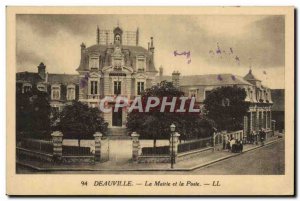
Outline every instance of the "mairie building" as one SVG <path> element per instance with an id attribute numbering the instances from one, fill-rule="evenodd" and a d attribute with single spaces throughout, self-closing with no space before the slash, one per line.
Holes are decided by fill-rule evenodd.
<path id="1" fill-rule="evenodd" d="M 81 50 L 79 67 L 76 68 L 77 74 L 55 74 L 47 73 L 45 64 L 41 62 L 38 66 L 38 72 L 17 72 L 16 79 L 17 90 L 22 93 L 26 93 L 33 90 L 45 91 L 49 94 L 50 106 L 57 110 L 61 111 L 66 104 L 70 104 L 74 100 L 78 100 L 87 104 L 91 107 L 99 107 L 100 100 L 109 96 L 113 97 L 122 96 L 132 100 L 137 96 L 140 96 L 143 90 L 152 86 L 165 80 L 172 81 L 174 85 L 184 92 L 186 96 L 195 97 L 198 103 L 202 103 L 206 96 L 215 88 L 223 86 L 238 86 L 245 89 L 247 94 L 246 101 L 251 103 L 248 114 L 244 119 L 244 130 L 246 133 L 263 128 L 270 129 L 272 117 L 271 109 L 272 105 L 271 93 L 270 89 L 262 85 L 261 81 L 255 78 L 251 70 L 246 76 L 242 77 L 230 74 L 206 75 L 183 76 L 178 72 L 174 71 L 171 76 L 167 76 L 163 75 L 163 69 L 161 66 L 158 72 L 155 66 L 155 51 L 153 37 L 151 37 L 147 48 L 139 45 L 139 28 L 135 31 L 123 31 L 119 26 L 112 30 L 101 30 L 97 27 L 96 36 L 96 44 L 88 47 L 83 43 L 80 46 Z M 126 111 L 120 109 L 119 111 L 107 113 L 103 113 L 105 119 L 109 125 L 109 134 L 124 134 L 126 131 L 126 119 L 127 115 Z M 112 100 L 107 104 L 113 109 L 116 102 Z"/>

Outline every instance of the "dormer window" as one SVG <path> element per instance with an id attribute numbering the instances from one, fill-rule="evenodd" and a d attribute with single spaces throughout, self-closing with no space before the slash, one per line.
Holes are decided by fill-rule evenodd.
<path id="1" fill-rule="evenodd" d="M 23 86 L 23 90 L 22 91 L 23 93 L 27 93 L 31 91 L 32 89 L 32 85 L 29 83 L 24 83 Z"/>
<path id="2" fill-rule="evenodd" d="M 136 61 L 137 64 L 136 65 L 137 71 L 144 72 L 145 70 L 145 64 L 146 66 L 145 58 L 143 56 L 139 56 Z"/>
<path id="3" fill-rule="evenodd" d="M 43 84 L 39 84 L 38 83 L 37 88 L 39 91 L 44 91 L 45 93 L 46 89 L 46 86 Z"/>
<path id="4" fill-rule="evenodd" d="M 52 85 L 51 90 L 51 99 L 54 100 L 60 100 L 60 85 Z"/>
<path id="5" fill-rule="evenodd" d="M 97 57 L 91 57 L 89 61 L 89 65 L 90 69 L 98 69 L 99 67 L 99 58 Z"/>
<path id="6" fill-rule="evenodd" d="M 67 88 L 67 100 L 75 100 L 75 85 L 68 85 Z"/>
<path id="7" fill-rule="evenodd" d="M 118 33 L 115 37 L 115 41 L 119 41 L 120 43 L 121 38 L 119 34 Z"/>

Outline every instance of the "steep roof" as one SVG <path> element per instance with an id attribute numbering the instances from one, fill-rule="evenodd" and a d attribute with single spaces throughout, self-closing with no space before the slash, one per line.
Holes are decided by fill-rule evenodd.
<path id="1" fill-rule="evenodd" d="M 77 84 L 79 83 L 79 75 L 73 74 L 50 74 L 49 72 L 48 77 L 48 82 L 51 84 L 57 83 L 70 84 L 70 83 Z M 26 72 L 19 72 L 15 75 L 17 76 L 16 79 L 18 81 L 23 81 L 33 83 L 43 82 L 46 80 L 44 80 L 40 77 L 38 73 L 30 72 L 24 71 Z"/>
<path id="2" fill-rule="evenodd" d="M 259 80 L 256 78 L 255 77 L 252 73 L 252 70 L 250 69 L 248 73 L 248 75 L 247 73 L 244 77 L 245 80 Z"/>
<path id="3" fill-rule="evenodd" d="M 205 75 L 192 75 L 180 76 L 180 86 L 195 86 L 199 85 L 206 86 L 227 85 L 252 85 L 252 84 L 245 80 L 240 76 L 235 75 L 231 74 L 209 74 Z M 158 76 L 154 79 L 157 83 L 164 80 L 171 81 L 172 81 L 172 76 Z"/>
<path id="4" fill-rule="evenodd" d="M 284 111 L 285 105 L 285 100 L 284 102 L 285 94 L 285 90 L 283 89 L 271 89 L 271 98 L 272 96 L 273 105 L 272 110 L 275 111 Z"/>
<path id="5" fill-rule="evenodd" d="M 78 84 L 79 82 L 79 76 L 75 74 L 71 75 L 73 74 L 48 74 L 48 81 L 50 84 L 57 83 L 69 84 L 73 83 L 74 84 Z"/>
<path id="6" fill-rule="evenodd" d="M 136 54 L 134 55 L 141 53 L 145 54 L 149 54 L 148 50 L 143 47 L 139 46 L 127 46 L 126 45 L 122 46 L 123 49 L 127 49 L 131 51 L 129 52 Z"/>
<path id="7" fill-rule="evenodd" d="M 24 71 L 26 72 L 18 72 L 16 75 L 16 80 L 19 81 L 23 81 L 27 82 L 36 83 L 44 80 L 40 77 L 38 73 L 30 72 Z"/>
<path id="8" fill-rule="evenodd" d="M 127 49 L 132 53 L 135 55 L 141 53 L 145 54 L 149 54 L 148 50 L 143 47 L 139 46 L 135 46 L 121 45 L 122 49 Z M 109 48 L 114 48 L 114 46 L 112 45 L 106 45 L 108 46 L 104 45 L 96 44 L 94 45 L 93 45 L 87 48 L 87 50 L 91 52 L 96 51 L 100 52 L 104 51 Z"/>
<path id="9" fill-rule="evenodd" d="M 156 83 L 160 83 L 162 81 L 167 81 L 171 82 L 172 80 L 172 76 L 167 76 L 163 75 L 161 76 L 157 75 L 159 76 L 155 76 L 154 80 Z"/>

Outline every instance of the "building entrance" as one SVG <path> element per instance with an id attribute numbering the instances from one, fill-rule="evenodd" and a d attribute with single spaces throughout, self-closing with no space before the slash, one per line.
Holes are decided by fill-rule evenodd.
<path id="1" fill-rule="evenodd" d="M 112 126 L 114 126 L 121 127 L 122 125 L 122 108 L 119 108 L 117 112 L 114 111 L 114 107 L 112 113 Z"/>

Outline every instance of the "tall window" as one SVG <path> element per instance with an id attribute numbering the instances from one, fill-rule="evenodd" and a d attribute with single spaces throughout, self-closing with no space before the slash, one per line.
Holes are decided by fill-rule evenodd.
<path id="1" fill-rule="evenodd" d="M 194 90 L 190 90 L 189 93 L 190 97 L 197 97 L 197 90 L 196 89 Z"/>
<path id="2" fill-rule="evenodd" d="M 99 82 L 96 81 L 91 81 L 91 88 L 89 89 L 91 89 L 90 93 L 93 95 L 98 94 L 98 87 L 97 83 Z"/>
<path id="3" fill-rule="evenodd" d="M 138 59 L 137 61 L 137 65 L 138 71 L 144 71 L 145 67 L 145 64 L 144 59 Z"/>
<path id="4" fill-rule="evenodd" d="M 211 92 L 212 91 L 209 90 L 205 91 L 205 98 L 207 98 Z"/>
<path id="5" fill-rule="evenodd" d="M 60 98 L 60 87 L 52 87 L 52 99 L 55 100 L 59 100 Z"/>
<path id="6" fill-rule="evenodd" d="M 69 86 L 67 89 L 67 100 L 75 100 L 75 87 L 73 86 Z"/>
<path id="7" fill-rule="evenodd" d="M 117 95 L 121 94 L 121 81 L 114 81 L 114 94 Z"/>
<path id="8" fill-rule="evenodd" d="M 144 90 L 144 82 L 137 82 L 137 95 L 141 95 L 141 92 L 145 91 Z"/>

